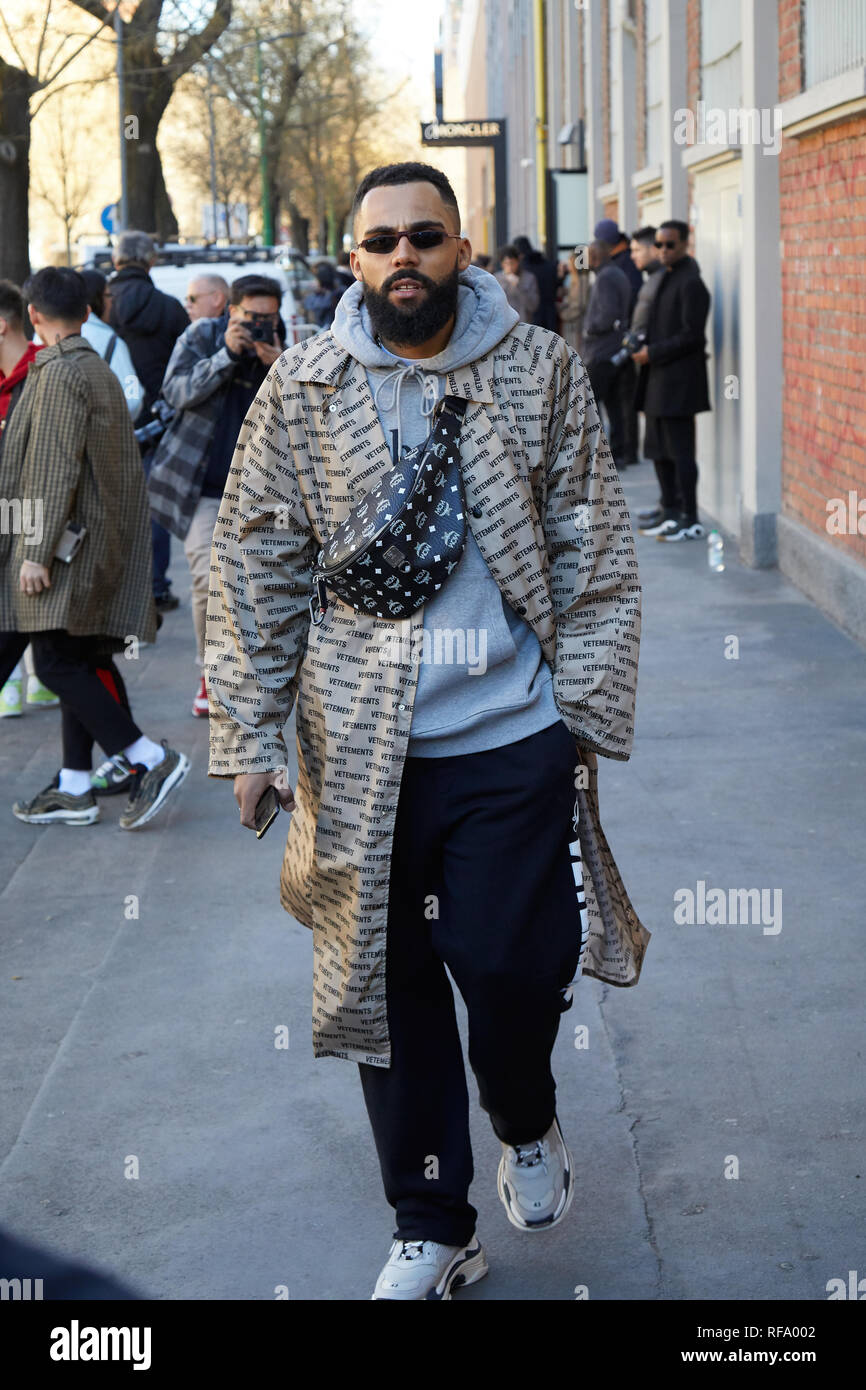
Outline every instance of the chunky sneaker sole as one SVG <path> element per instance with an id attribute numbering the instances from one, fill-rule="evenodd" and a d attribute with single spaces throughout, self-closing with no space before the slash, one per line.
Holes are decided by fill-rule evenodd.
<path id="1" fill-rule="evenodd" d="M 497 1175 L 497 1191 L 512 1225 L 523 1231 L 547 1231 L 560 1222 L 568 1212 L 574 1196 L 573 1158 L 565 1142 L 557 1118 L 538 1145 L 549 1158 L 557 1158 L 562 1168 L 562 1191 L 557 1195 L 558 1182 L 554 1182 L 553 1198 L 556 1203 L 548 1214 L 535 1221 L 526 1219 L 518 1209 L 518 1201 L 523 1200 L 524 1205 L 528 1205 L 532 1195 L 520 1189 L 520 1169 L 507 1162 L 507 1154 L 518 1150 L 504 1144 Z M 547 1158 L 542 1158 L 525 1170 L 531 1184 L 536 1166 L 543 1166 L 546 1177 Z M 534 1145 L 520 1145 L 519 1150 L 530 1150 Z"/>
<path id="2" fill-rule="evenodd" d="M 76 797 L 53 788 L 47 788 L 29 802 L 16 802 L 12 809 L 16 818 L 25 823 L 38 825 L 60 823 L 72 826 L 82 826 L 94 824 L 100 820 L 101 812 L 91 792 Z"/>
<path id="3" fill-rule="evenodd" d="M 679 524 L 672 530 L 658 535 L 657 539 L 664 542 L 677 542 L 706 537 L 706 530 L 702 524 L 696 522 L 688 524 Z"/>
<path id="4" fill-rule="evenodd" d="M 466 1247 L 447 1247 L 434 1242 L 397 1240 L 392 1246 L 389 1260 L 381 1272 L 371 1299 L 375 1301 L 393 1301 L 450 1300 L 454 1289 L 474 1284 L 488 1273 L 489 1268 L 484 1251 L 476 1236 Z"/>
<path id="5" fill-rule="evenodd" d="M 148 823 L 162 808 L 171 792 L 180 786 L 190 769 L 189 759 L 185 755 L 166 747 L 165 758 L 151 770 L 141 768 L 136 774 L 136 781 L 126 807 L 120 818 L 120 828 L 124 830 L 136 830 Z"/>
<path id="6" fill-rule="evenodd" d="M 679 523 L 676 518 L 666 517 L 652 526 L 639 526 L 639 532 L 641 535 L 660 538 L 667 533 L 679 529 Z"/>

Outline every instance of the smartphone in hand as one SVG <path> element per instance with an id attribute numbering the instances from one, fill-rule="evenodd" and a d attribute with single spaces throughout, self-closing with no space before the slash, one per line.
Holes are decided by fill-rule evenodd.
<path id="1" fill-rule="evenodd" d="M 276 789 L 273 785 L 269 785 L 260 798 L 256 806 L 254 814 L 254 822 L 257 839 L 261 839 L 278 815 L 280 808 L 280 801 Z"/>

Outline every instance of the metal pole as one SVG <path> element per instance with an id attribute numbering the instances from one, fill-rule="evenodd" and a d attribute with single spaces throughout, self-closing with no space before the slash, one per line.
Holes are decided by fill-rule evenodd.
<path id="1" fill-rule="evenodd" d="M 255 50 L 256 54 L 256 73 L 259 102 L 259 117 L 258 121 L 259 133 L 262 210 L 263 228 L 263 241 L 266 246 L 273 246 L 274 240 L 268 181 L 267 159 L 265 133 L 263 83 L 261 53 L 261 42 L 258 30 L 256 30 Z"/>
<path id="2" fill-rule="evenodd" d="M 547 157 L 547 104 L 545 0 L 535 0 L 534 9 L 535 106 L 536 148 L 535 154 L 536 168 L 537 233 L 537 245 L 543 249 L 547 239 L 546 173 Z"/>
<path id="3" fill-rule="evenodd" d="M 213 237 L 215 243 L 218 239 L 218 212 L 216 178 L 215 147 L 215 131 L 212 92 L 212 64 L 209 57 L 205 57 L 205 62 L 207 77 L 207 100 L 209 120 L 209 138 L 210 178 L 213 220 Z M 228 212 L 227 214 L 227 234 L 228 232 Z"/>
<path id="4" fill-rule="evenodd" d="M 127 162 L 127 148 L 124 127 L 125 105 L 125 84 L 123 54 L 123 23 L 120 12 L 119 3 L 116 3 L 113 18 L 116 40 L 116 60 L 118 87 L 120 158 L 121 186 L 120 215 L 120 231 L 127 230 L 129 222 Z"/>

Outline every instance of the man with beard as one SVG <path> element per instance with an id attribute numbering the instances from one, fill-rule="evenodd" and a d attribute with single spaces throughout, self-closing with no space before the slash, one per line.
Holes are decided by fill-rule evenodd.
<path id="1" fill-rule="evenodd" d="M 395 1240 L 372 1297 L 387 1300 L 443 1299 L 488 1271 L 468 1193 L 473 1174 L 464 1065 L 448 968 L 468 1006 L 470 1063 L 501 1148 L 496 1187 L 509 1221 L 522 1232 L 549 1230 L 564 1218 L 574 1194 L 574 1166 L 557 1118 L 550 1053 L 579 968 L 615 984 L 635 983 L 648 936 L 634 914 L 601 831 L 595 789 L 596 753 L 626 760 L 632 737 L 640 595 L 627 510 L 583 365 L 557 334 L 519 321 L 494 277 L 474 266 L 448 179 L 431 165 L 407 163 L 376 168 L 361 181 L 353 205 L 355 285 L 340 300 L 332 329 L 286 353 L 274 365 L 244 423 L 214 532 L 207 641 L 212 777 L 233 777 L 241 824 L 252 829 L 258 800 L 271 789 L 292 814 L 281 883 L 281 905 L 314 932 L 314 1052 L 357 1062 L 388 1201 L 396 1210 Z M 372 611 L 401 585 L 392 545 L 374 533 L 355 553 L 371 600 L 348 603 L 329 591 L 310 617 L 317 551 L 374 488 L 412 475 L 416 478 L 388 531 L 431 565 L 464 534 L 438 586 L 421 569 L 414 578 L 428 598 L 398 622 Z M 289 788 L 282 728 L 297 696 L 297 790 Z M 466 405 L 456 445 L 437 437 L 456 400 Z"/>

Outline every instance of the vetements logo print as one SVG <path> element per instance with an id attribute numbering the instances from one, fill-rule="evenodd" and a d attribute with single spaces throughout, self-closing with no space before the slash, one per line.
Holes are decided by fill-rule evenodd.
<path id="1" fill-rule="evenodd" d="M 391 621 L 408 617 L 447 581 L 466 540 L 465 500 L 459 462 L 458 438 L 467 402 L 461 398 L 445 396 L 432 430 L 425 444 L 408 452 L 366 495 L 338 527 L 320 552 L 312 578 L 316 595 L 309 600 L 313 625 L 321 624 L 328 607 L 326 587 L 355 608 Z M 373 590 L 359 575 L 360 565 L 369 566 L 372 556 L 373 566 L 365 574 L 373 579 Z M 365 517 L 372 511 L 376 521 L 361 527 L 361 508 Z M 402 545 L 387 544 L 399 537 Z M 435 465 L 438 458 L 444 461 L 444 467 Z"/>

